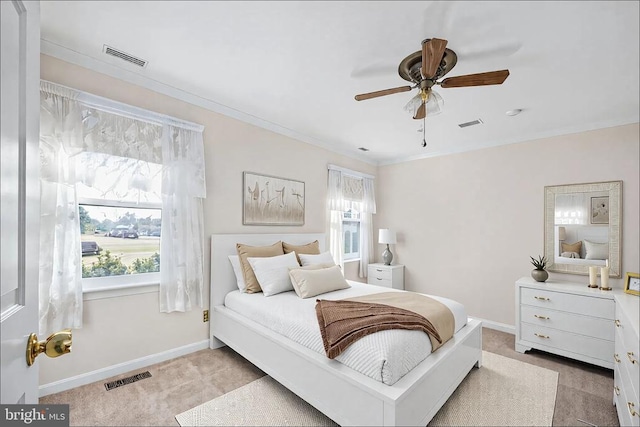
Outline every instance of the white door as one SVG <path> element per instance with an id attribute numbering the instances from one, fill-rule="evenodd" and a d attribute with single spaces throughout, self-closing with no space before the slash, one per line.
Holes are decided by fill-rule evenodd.
<path id="1" fill-rule="evenodd" d="M 1 366 L 0 375 L 1 389 L 0 404 L 34 404 L 38 402 L 38 363 L 28 367 L 26 360 L 27 339 L 32 332 L 38 333 L 38 265 L 39 243 L 39 197 L 38 149 L 39 139 L 40 11 L 38 2 L 12 0 L 0 2 L 0 53 L 1 76 L 0 80 L 1 188 L 1 227 L 0 268 L 1 272 L 0 325 Z"/>

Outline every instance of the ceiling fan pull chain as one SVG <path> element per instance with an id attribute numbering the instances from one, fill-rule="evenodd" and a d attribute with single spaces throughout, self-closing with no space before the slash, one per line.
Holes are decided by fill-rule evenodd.
<path id="1" fill-rule="evenodd" d="M 427 145 L 425 134 L 426 134 L 426 113 L 425 116 L 423 119 L 423 137 L 422 146 L 424 149 Z"/>

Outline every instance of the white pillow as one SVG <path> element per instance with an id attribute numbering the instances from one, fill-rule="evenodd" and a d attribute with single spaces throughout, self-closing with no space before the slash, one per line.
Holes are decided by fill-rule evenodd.
<path id="1" fill-rule="evenodd" d="M 298 268 L 289 270 L 289 275 L 295 291 L 300 298 L 308 298 L 332 291 L 349 288 L 350 286 L 345 279 L 339 266 L 334 265 L 327 268 L 314 269 Z"/>
<path id="2" fill-rule="evenodd" d="M 228 257 L 233 269 L 236 279 L 238 288 L 241 292 L 245 293 L 246 284 L 245 284 L 239 257 L 238 255 L 229 255 Z"/>
<path id="3" fill-rule="evenodd" d="M 301 266 L 307 266 L 315 264 L 331 264 L 335 265 L 335 262 L 330 252 L 327 251 L 320 254 L 315 255 L 307 254 L 299 254 L 300 262 Z"/>
<path id="4" fill-rule="evenodd" d="M 585 250 L 586 254 L 584 259 L 592 259 L 603 260 L 608 259 L 609 255 L 609 243 L 599 243 L 591 242 L 587 240 L 584 240 Z"/>
<path id="5" fill-rule="evenodd" d="M 288 291 L 293 290 L 293 286 L 289 277 L 289 267 L 299 267 L 295 251 L 288 254 L 270 257 L 248 257 L 247 259 L 265 296 L 269 296 Z"/>

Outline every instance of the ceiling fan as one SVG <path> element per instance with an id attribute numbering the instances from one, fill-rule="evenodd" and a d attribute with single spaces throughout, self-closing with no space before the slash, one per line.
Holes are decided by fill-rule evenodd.
<path id="1" fill-rule="evenodd" d="M 407 92 L 418 87 L 420 91 L 404 108 L 413 111 L 413 119 L 425 119 L 427 115 L 438 114 L 441 110 L 443 103 L 442 97 L 431 89 L 435 84 L 445 88 L 490 85 L 498 85 L 503 83 L 509 75 L 509 70 L 503 70 L 465 75 L 447 78 L 437 81 L 446 75 L 457 64 L 457 54 L 452 50 L 447 48 L 447 40 L 433 38 L 422 41 L 422 50 L 415 52 L 403 59 L 399 65 L 398 70 L 400 77 L 415 84 L 411 86 L 404 86 L 367 93 L 356 95 L 355 100 L 360 101 L 402 92 Z"/>

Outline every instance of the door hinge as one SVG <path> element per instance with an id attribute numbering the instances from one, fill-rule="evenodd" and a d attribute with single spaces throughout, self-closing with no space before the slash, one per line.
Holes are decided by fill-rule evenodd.
<path id="1" fill-rule="evenodd" d="M 203 310 L 203 322 L 208 322 L 209 320 L 209 310 Z"/>

